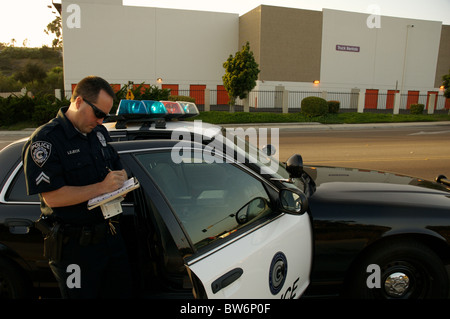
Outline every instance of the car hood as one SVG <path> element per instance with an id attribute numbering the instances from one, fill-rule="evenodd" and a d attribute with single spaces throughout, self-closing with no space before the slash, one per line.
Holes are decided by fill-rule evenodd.
<path id="1" fill-rule="evenodd" d="M 316 184 L 316 190 L 311 199 L 313 202 L 322 201 L 338 203 L 355 204 L 364 204 L 368 205 L 375 204 L 378 206 L 408 206 L 417 208 L 422 207 L 432 207 L 450 209 L 450 190 L 443 185 L 430 181 L 402 175 L 385 172 L 347 168 L 325 167 L 310 167 L 305 169 L 309 175 L 313 178 Z"/>

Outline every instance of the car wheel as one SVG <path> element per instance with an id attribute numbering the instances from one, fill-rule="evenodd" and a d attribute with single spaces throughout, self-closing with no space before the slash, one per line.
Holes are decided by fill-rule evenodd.
<path id="1" fill-rule="evenodd" d="M 11 299 L 24 298 L 28 297 L 28 287 L 27 282 L 23 275 L 17 267 L 12 263 L 6 259 L 0 258 L 0 299 Z"/>
<path id="2" fill-rule="evenodd" d="M 448 298 L 449 284 L 449 279 L 444 265 L 440 258 L 430 249 L 426 246 L 417 242 L 402 241 L 395 243 L 391 242 L 373 249 L 352 269 L 345 286 L 345 296 L 353 298 L 374 299 L 439 299 Z"/>

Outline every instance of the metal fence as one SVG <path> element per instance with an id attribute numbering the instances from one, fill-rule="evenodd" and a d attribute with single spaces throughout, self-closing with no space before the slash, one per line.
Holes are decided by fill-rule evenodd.
<path id="1" fill-rule="evenodd" d="M 395 100 L 396 96 L 394 91 L 381 92 L 377 90 L 369 90 L 358 92 L 349 91 L 345 92 L 321 91 L 300 91 L 266 90 L 252 90 L 248 96 L 249 112 L 282 112 L 283 105 L 287 105 L 287 112 L 299 112 L 301 109 L 301 101 L 305 98 L 311 96 L 321 97 L 328 101 L 339 101 L 341 112 L 353 112 L 360 111 L 369 112 L 392 113 L 394 108 Z M 200 111 L 204 111 L 207 107 L 210 110 L 229 111 L 228 98 L 228 93 L 224 90 L 210 90 L 204 89 L 198 90 L 178 89 L 176 95 L 193 97 Z M 435 94 L 434 112 L 439 113 L 450 112 L 450 99 L 446 99 L 443 95 L 436 92 L 428 92 L 428 94 L 419 94 L 419 91 L 412 91 L 407 94 L 401 94 L 399 107 L 400 113 L 405 113 L 409 112 L 410 105 L 419 103 L 424 105 L 426 111 L 431 94 Z M 235 102 L 235 111 L 243 111 L 244 100 L 238 98 Z M 65 95 L 69 99 L 72 93 L 66 90 Z M 283 100 L 287 98 L 287 102 Z"/>

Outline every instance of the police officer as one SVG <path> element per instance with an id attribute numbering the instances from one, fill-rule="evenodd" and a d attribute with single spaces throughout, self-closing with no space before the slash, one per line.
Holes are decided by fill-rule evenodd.
<path id="1" fill-rule="evenodd" d="M 106 129 L 102 124 L 103 120 L 112 108 L 115 95 L 108 82 L 97 76 L 88 76 L 78 83 L 71 98 L 70 106 L 61 108 L 55 118 L 35 131 L 25 145 L 22 152 L 28 193 L 32 194 L 39 193 L 42 215 L 50 223 L 52 232 L 46 238 L 51 244 L 45 246 L 49 260 L 49 264 L 58 282 L 63 298 L 131 297 L 131 279 L 127 254 L 117 221 L 105 220 L 99 207 L 92 210 L 87 210 L 87 201 L 99 195 L 116 190 L 123 184 L 127 177 L 116 152 L 108 143 L 111 139 Z"/>

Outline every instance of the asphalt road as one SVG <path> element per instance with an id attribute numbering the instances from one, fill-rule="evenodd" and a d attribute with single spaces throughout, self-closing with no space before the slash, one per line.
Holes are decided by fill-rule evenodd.
<path id="1" fill-rule="evenodd" d="M 395 126 L 390 125 L 370 126 L 335 126 L 323 129 L 291 128 L 280 128 L 279 159 L 284 161 L 291 155 L 295 153 L 302 155 L 305 164 L 316 165 L 348 167 L 395 172 L 427 179 L 433 179 L 442 173 L 450 178 L 450 123 L 437 125 Z"/>
<path id="2" fill-rule="evenodd" d="M 234 127 L 242 127 L 244 130 L 249 127 L 262 128 L 268 128 L 268 137 L 271 132 L 270 128 L 278 128 L 279 140 L 276 157 L 285 162 L 291 154 L 297 153 L 302 155 L 305 164 L 314 165 L 349 167 L 395 172 L 427 179 L 433 179 L 441 173 L 450 178 L 450 122 L 439 122 L 437 123 L 382 124 L 356 125 L 316 125 L 294 124 L 260 125 L 256 127 L 251 125 L 234 125 Z M 0 131 L 0 149 L 17 139 L 25 137 L 31 134 L 33 130 L 26 130 L 15 132 Z M 269 143 L 275 141 L 268 138 Z"/>

